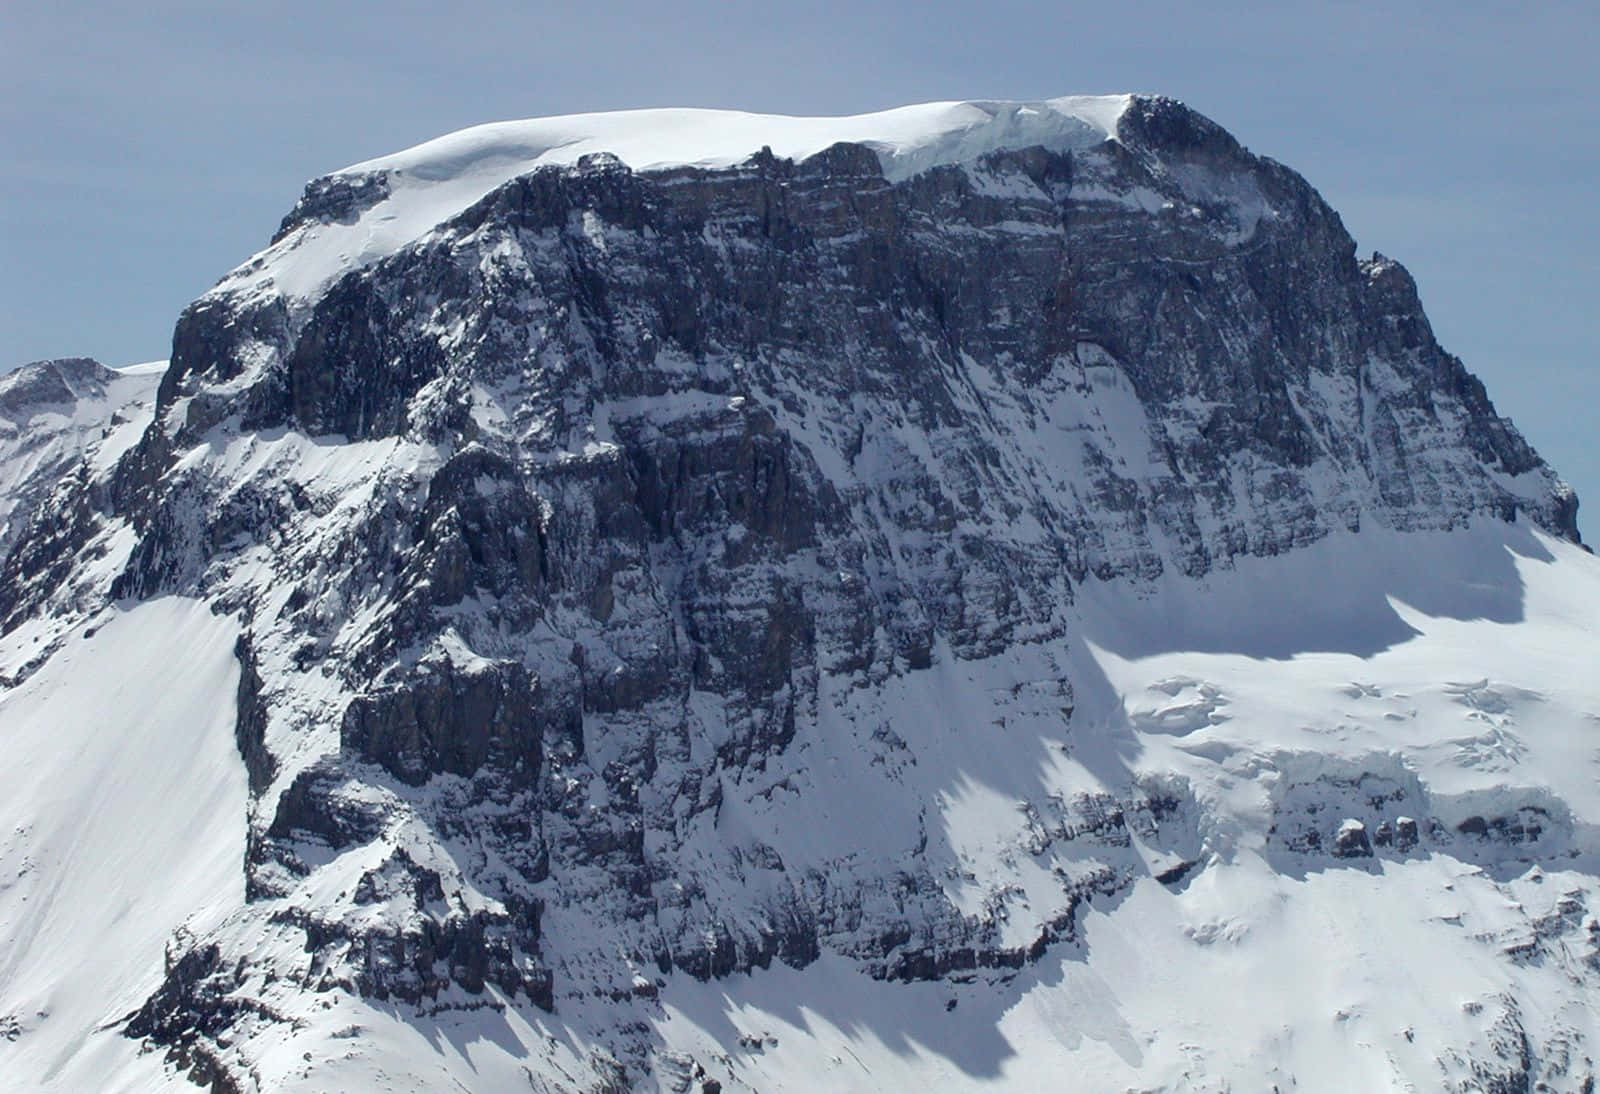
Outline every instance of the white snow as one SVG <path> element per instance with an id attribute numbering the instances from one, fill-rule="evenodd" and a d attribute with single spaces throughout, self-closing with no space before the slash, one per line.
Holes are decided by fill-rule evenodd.
<path id="1" fill-rule="evenodd" d="M 1577 548 L 1522 528 L 1489 525 L 1444 535 L 1368 531 L 1198 581 L 1176 578 L 1151 591 L 1118 581 L 1083 588 L 1070 664 L 1051 666 L 1048 650 L 1020 648 L 988 661 L 961 662 L 940 651 L 933 666 L 874 691 L 837 682 L 823 714 L 760 779 L 726 784 L 720 820 L 703 834 L 705 855 L 759 840 L 795 870 L 850 854 L 866 860 L 906 853 L 922 832 L 951 867 L 951 895 L 968 912 L 1004 908 L 1006 937 L 1021 940 L 1061 899 L 1055 877 L 1076 867 L 1073 847 L 1029 848 L 1026 805 L 1117 786 L 1128 774 L 1181 776 L 1202 804 L 1204 847 L 1181 849 L 1200 861 L 1188 884 L 1164 885 L 1149 877 L 1079 913 L 1080 945 L 1060 944 L 1011 980 L 983 971 L 961 982 L 882 984 L 841 956 L 704 983 L 674 973 L 645 1014 L 658 1057 L 644 1089 L 671 1090 L 696 1062 L 728 1090 L 1052 1089 L 1067 1075 L 1081 1089 L 1435 1089 L 1469 1077 L 1467 1050 L 1482 1055 L 1510 992 L 1529 1026 L 1595 1041 L 1600 1011 L 1574 939 L 1556 939 L 1538 962 L 1507 957 L 1568 893 L 1600 906 L 1591 826 L 1600 816 L 1600 685 L 1587 668 L 1600 661 L 1600 562 Z M 562 1086 L 582 1087 L 588 1053 L 632 1013 L 602 998 L 559 991 L 555 1016 L 486 995 L 503 1009 L 416 1014 L 339 995 L 304 1013 L 307 1030 L 252 1045 L 263 1090 L 495 1088 L 526 1083 L 523 1067 Z M 1392 808 L 1395 822 L 1421 805 L 1452 824 L 1451 804 L 1470 792 L 1484 808 L 1558 799 L 1578 824 L 1569 839 L 1475 864 L 1461 847 L 1346 862 L 1306 857 L 1298 867 L 1268 846 L 1269 806 L 1297 786 L 1320 800 L 1331 833 L 1350 821 L 1335 778 L 1354 772 L 1412 780 L 1415 797 Z M 543 923 L 552 955 L 613 943 L 556 902 Z M 1491 731 L 1518 743 L 1489 766 L 1466 757 L 1464 744 Z M 1066 719 L 1056 681 L 1073 681 L 1077 709 Z M 871 738 L 885 724 L 900 742 L 886 753 Z"/>
<path id="2" fill-rule="evenodd" d="M 843 853 L 891 857 L 918 837 L 917 803 L 927 803 L 926 835 L 950 857 L 953 897 L 970 913 L 998 894 L 1019 937 L 1050 911 L 1051 874 L 1073 868 L 1070 848 L 1030 853 L 1023 804 L 1114 786 L 1126 773 L 1182 776 L 1206 810 L 1199 867 L 1190 884 L 1169 888 L 1150 878 L 1082 915 L 1083 948 L 1059 947 L 1008 984 L 982 973 L 967 983 L 880 984 L 839 958 L 705 984 L 671 978 L 654 1029 L 664 1048 L 704 1061 L 727 1090 L 1056 1088 L 1067 1075 L 1082 1089 L 1429 1089 L 1468 1074 L 1456 1051 L 1481 1051 L 1509 992 L 1530 1024 L 1600 1035 L 1593 984 L 1565 970 L 1582 956 L 1559 942 L 1548 961 L 1513 964 L 1505 954 L 1563 894 L 1579 891 L 1596 907 L 1593 827 L 1600 817 L 1599 561 L 1574 546 L 1519 528 L 1486 525 L 1454 533 L 1344 535 L 1284 557 L 1250 560 L 1201 582 L 1175 577 L 1152 591 L 1115 581 L 1082 588 L 1069 667 L 1078 706 L 1068 723 L 1051 693 L 1048 656 L 1021 648 L 980 663 L 948 658 L 881 691 L 848 694 L 757 787 L 729 788 L 717 838 L 767 842 L 792 869 Z M 1293 868 L 1267 846 L 1271 802 L 1298 781 L 1338 830 L 1345 804 L 1318 776 L 1364 772 L 1406 777 L 1448 826 L 1464 794 L 1481 810 L 1560 800 L 1577 825 L 1567 838 L 1507 857 L 1490 872 L 1447 851 Z M 903 739 L 905 760 L 869 763 L 868 733 L 885 723 Z M 1484 764 L 1475 745 L 1485 736 L 1515 743 Z M 564 1021 L 606 1020 L 563 998 Z M 1185 709 L 1193 716 L 1142 720 L 1141 714 Z M 496 1035 L 460 1033 L 446 1040 L 477 1044 Z M 479 1075 L 511 1063 L 475 1057 Z"/>
<path id="3" fill-rule="evenodd" d="M 542 165 L 575 163 L 583 154 L 610 152 L 638 171 L 678 166 L 721 167 L 739 163 L 766 145 L 778 156 L 801 160 L 841 141 L 866 144 L 878 153 L 890 178 L 908 177 L 937 164 L 970 161 L 992 151 L 1036 145 L 1067 148 L 1096 144 L 1115 136 L 1116 125 L 1131 95 L 1064 97 L 1035 103 L 979 101 L 926 103 L 855 116 L 805 117 L 707 109 L 663 108 L 572 115 L 485 124 L 449 134 L 406 150 L 353 165 L 339 174 L 389 172 L 437 182 L 476 174 L 505 179 Z"/>
<path id="4" fill-rule="evenodd" d="M 0 1087 L 16 1090 L 106 1090 L 160 1080 L 158 1057 L 137 1058 L 134 1045 L 113 1028 L 161 983 L 164 947 L 178 927 L 204 931 L 242 900 L 247 786 L 233 739 L 236 623 L 199 602 L 168 597 L 106 614 L 20 686 L 0 696 L 0 923 L 0 1022 L 15 1024 L 15 1039 L 0 1039 Z"/>
<path id="5" fill-rule="evenodd" d="M 675 1061 L 693 1057 L 730 1090 L 977 1088 L 1041 1089 L 1070 1074 L 1087 1089 L 1408 1089 L 1466 1074 L 1450 1052 L 1483 1043 L 1510 990 L 1531 1024 L 1600 1037 L 1592 981 L 1565 971 L 1582 954 L 1518 963 L 1506 957 L 1565 893 L 1600 904 L 1593 868 L 1600 808 L 1599 560 L 1527 528 L 1487 524 L 1453 533 L 1347 535 L 1195 581 L 1174 576 L 1153 587 L 1091 582 L 1080 589 L 1066 663 L 1039 646 L 972 663 L 938 650 L 933 667 L 874 688 L 830 687 L 822 715 L 760 780 L 733 784 L 704 851 L 759 839 L 797 870 L 847 854 L 893 857 L 923 835 L 951 867 L 949 895 L 971 914 L 1001 908 L 1006 938 L 1020 942 L 1060 904 L 1059 877 L 1078 867 L 1073 847 L 1030 848 L 1027 809 L 1150 775 L 1184 780 L 1203 812 L 1192 880 L 1172 887 L 1148 877 L 1080 913 L 1081 945 L 1059 945 L 1010 981 L 985 972 L 963 983 L 879 984 L 842 957 L 703 984 L 673 975 L 648 1023 L 660 1047 L 656 1085 L 670 1090 Z M 0 1068 L 30 1088 L 183 1089 L 106 1025 L 130 1012 L 159 981 L 162 943 L 188 917 L 195 928 L 240 907 L 246 791 L 232 740 L 233 621 L 169 598 L 111 614 L 0 701 L 8 763 L 0 772 L 0 922 L 9 941 L 0 970 L 0 1014 L 19 1023 L 15 1041 L 0 1040 Z M 304 1025 L 251 1045 L 262 1090 L 497 1088 L 536 1075 L 577 1077 L 617 1013 L 606 1000 L 560 995 L 556 1016 L 526 1006 L 418 1015 L 409 1008 L 286 991 Z M 1396 780 L 1411 795 L 1391 812 L 1445 821 L 1537 801 L 1562 830 L 1535 846 L 1472 863 L 1462 847 L 1297 868 L 1268 844 L 1273 806 L 1298 793 L 1327 812 L 1329 832 L 1356 818 L 1336 779 L 1355 772 Z M 553 954 L 607 943 L 553 904 L 543 927 Z M 348 869 L 324 871 L 317 884 L 345 887 L 384 850 L 352 850 Z M 1145 862 L 1171 864 L 1174 848 L 1137 847 Z M 1071 679 L 1075 709 L 1066 717 L 1059 680 Z M 884 725 L 899 741 L 887 749 L 872 735 Z"/>
<path id="6" fill-rule="evenodd" d="M 398 153 L 355 164 L 333 174 L 354 177 L 382 173 L 390 193 L 350 224 L 309 222 L 225 278 L 218 289 L 237 292 L 271 288 L 293 299 L 311 299 L 338 273 L 376 261 L 416 240 L 506 182 L 540 166 L 573 164 L 584 155 L 605 152 L 640 171 L 686 166 L 723 167 L 742 162 L 766 146 L 781 157 L 800 160 L 840 142 L 862 143 L 875 150 L 890 180 L 904 179 L 941 164 L 971 162 L 990 152 L 1041 145 L 1062 151 L 1090 147 L 1115 137 L 1117 124 L 1132 95 L 1062 97 L 1038 102 L 936 102 L 859 115 L 832 117 L 803 117 L 708 109 L 666 108 L 572 115 L 485 124 L 443 136 Z"/>
<path id="7" fill-rule="evenodd" d="M 169 360 L 158 360 L 114 367 L 114 371 L 130 376 L 143 376 L 152 375 L 159 376 L 165 372 L 169 364 Z"/>

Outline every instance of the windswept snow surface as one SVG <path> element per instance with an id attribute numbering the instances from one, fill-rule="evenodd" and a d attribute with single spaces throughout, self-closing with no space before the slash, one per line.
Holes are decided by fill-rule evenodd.
<path id="1" fill-rule="evenodd" d="M 166 598 L 106 613 L 26 681 L 0 697 L 0 940 L 0 1089 L 82 1091 L 160 1087 L 171 1081 L 155 1055 L 140 1056 L 118 1026 L 162 981 L 164 947 L 178 928 L 202 931 L 243 900 L 247 784 L 233 740 L 236 623 L 197 601 Z M 5 645 L 28 640 L 14 632 Z"/>
<path id="2" fill-rule="evenodd" d="M 863 143 L 877 151 L 890 178 L 905 178 L 937 164 L 969 161 L 989 152 L 1039 145 L 1067 148 L 1096 144 L 1113 136 L 1130 95 L 1064 97 L 1038 102 L 935 102 L 852 116 L 802 117 L 726 110 L 667 108 L 570 115 L 480 125 L 347 168 L 341 174 L 396 170 L 422 179 L 443 180 L 489 170 L 495 162 L 509 162 L 517 173 L 542 165 L 574 163 L 582 155 L 599 152 L 613 153 L 638 171 L 677 166 L 725 167 L 738 163 L 765 146 L 781 157 L 800 160 L 839 142 Z"/>
<path id="3" fill-rule="evenodd" d="M 143 362 L 120 366 L 115 366 L 113 370 L 125 376 L 153 376 L 158 379 L 165 372 L 170 362 L 166 360 L 157 360 L 155 361 Z"/>
<path id="4" fill-rule="evenodd" d="M 393 254 L 511 179 L 541 166 L 571 165 L 584 155 L 609 152 L 637 171 L 687 166 L 724 167 L 742 162 L 766 146 L 777 156 L 801 160 L 840 142 L 862 143 L 877 152 L 887 177 L 897 181 L 942 164 L 969 162 L 991 152 L 1040 145 L 1063 151 L 1094 146 L 1112 138 L 1132 95 L 1065 97 L 1035 102 L 936 102 L 853 116 L 801 117 L 709 109 L 665 108 L 571 115 L 486 124 L 449 134 L 394 154 L 352 165 L 332 174 L 330 180 L 382 177 L 388 193 L 349 224 L 336 220 L 305 223 L 224 279 L 219 289 L 235 292 L 271 288 L 292 299 L 312 298 L 336 275 Z"/>

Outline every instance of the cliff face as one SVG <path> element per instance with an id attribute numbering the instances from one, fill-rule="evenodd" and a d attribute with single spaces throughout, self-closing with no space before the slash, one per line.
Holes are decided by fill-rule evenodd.
<path id="1" fill-rule="evenodd" d="M 303 292 L 290 274 L 324 232 L 379 217 L 400 176 L 378 168 L 313 182 L 269 249 L 183 313 L 149 428 L 125 456 L 57 485 L 53 506 L 7 553 L 0 604 L 7 630 L 53 649 L 111 599 L 190 596 L 238 620 L 237 743 L 251 778 L 247 899 L 222 926 L 169 954 L 166 981 L 126 1026 L 211 1078 L 243 1085 L 251 1050 L 284 1036 L 305 993 L 332 990 L 426 1007 L 494 999 L 569 1014 L 594 997 L 648 1009 L 675 970 L 700 979 L 842 955 L 880 981 L 1005 978 L 1077 940 L 1084 907 L 1119 902 L 1142 877 L 1177 886 L 1219 851 L 1217 808 L 1185 774 L 1093 748 L 1078 691 L 1102 688 L 1081 645 L 1082 589 L 1148 590 L 1361 535 L 1478 534 L 1503 522 L 1576 542 L 1575 499 L 1432 334 L 1408 274 L 1382 256 L 1361 261 L 1337 217 L 1305 181 L 1172 100 L 1132 98 L 1105 139 L 994 149 L 906 174 L 868 143 L 837 143 L 796 162 L 764 150 L 729 166 L 634 170 L 605 153 L 514 175 L 406 245 L 341 266 Z M 1521 799 L 1465 835 L 1428 817 L 1427 790 L 1390 771 L 1285 775 L 1275 799 L 1282 849 L 1306 870 L 1373 853 L 1369 836 L 1340 826 L 1379 777 L 1424 816 L 1397 838 L 1385 806 L 1368 817 L 1383 854 L 1499 860 Z M 970 772 L 1015 768 L 1021 842 L 984 860 L 950 808 Z M 629 1082 L 652 1065 L 650 1037 L 612 1034 L 607 1051 Z M 1217 700 L 1192 679 L 1169 690 L 1207 725 Z"/>

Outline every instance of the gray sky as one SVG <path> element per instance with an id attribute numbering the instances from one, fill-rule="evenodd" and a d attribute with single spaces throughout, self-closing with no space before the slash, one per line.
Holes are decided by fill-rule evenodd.
<path id="1" fill-rule="evenodd" d="M 1150 91 L 1181 97 L 1252 147 L 1301 171 L 1341 213 L 1363 251 L 1380 250 L 1412 269 L 1440 340 L 1484 379 L 1497 405 L 1599 510 L 1600 451 L 1591 438 L 1600 380 L 1593 368 L 1600 286 L 1600 96 L 1594 87 L 1600 6 L 1592 3 L 1313 3 L 972 2 L 735 4 L 298 3 L 57 3 L 10 0 L 0 20 L 0 365 L 80 353 L 114 364 L 167 357 L 172 323 L 183 305 L 264 244 L 309 177 L 481 121 L 634 106 L 697 105 L 792 113 L 850 113 L 934 99 L 1047 97 L 1071 93 Z"/>

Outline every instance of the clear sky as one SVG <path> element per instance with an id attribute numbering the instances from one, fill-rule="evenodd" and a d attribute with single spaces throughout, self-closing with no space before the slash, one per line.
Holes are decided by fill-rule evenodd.
<path id="1" fill-rule="evenodd" d="M 0 368 L 47 356 L 88 354 L 114 365 L 166 357 L 173 321 L 183 305 L 266 241 L 309 177 L 481 121 L 616 108 L 689 104 L 789 113 L 850 113 L 936 99 L 1051 97 L 1071 93 L 1146 91 L 1174 95 L 1214 118 L 1250 147 L 1301 170 L 1341 213 L 1363 251 L 1381 250 L 1412 269 L 1440 340 L 1484 379 L 1497 405 L 1600 512 L 1600 450 L 1592 432 L 1600 379 L 1591 364 L 1600 331 L 1600 98 L 1596 85 L 1600 4 L 1451 2 L 1101 3 L 924 0 L 919 3 L 500 3 L 85 3 L 14 0 L 0 13 Z"/>

